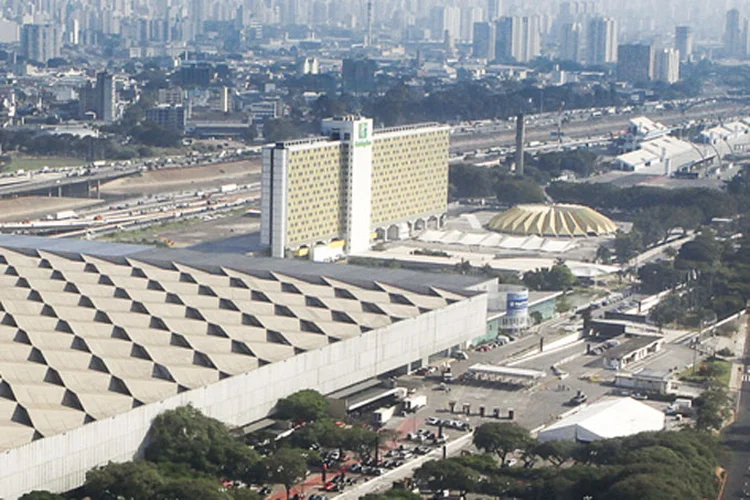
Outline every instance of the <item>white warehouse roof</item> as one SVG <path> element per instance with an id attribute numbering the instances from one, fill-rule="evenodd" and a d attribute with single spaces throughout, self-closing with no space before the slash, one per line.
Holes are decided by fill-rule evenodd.
<path id="1" fill-rule="evenodd" d="M 538 438 L 541 442 L 560 440 L 566 440 L 588 442 L 632 435 L 642 432 L 663 430 L 665 425 L 665 416 L 663 412 L 631 398 L 614 398 L 605 400 L 589 405 L 580 411 L 562 419 L 539 432 Z"/>
<path id="2" fill-rule="evenodd" d="M 674 163 L 671 169 L 675 170 L 683 165 L 715 156 L 712 151 L 705 151 L 702 146 L 692 144 L 671 136 L 662 136 L 641 143 L 640 148 L 617 156 L 616 162 L 626 169 L 635 170 L 658 163 L 668 159 Z"/>
<path id="3" fill-rule="evenodd" d="M 15 250 L 8 243 L 19 241 L 35 244 L 45 239 L 0 236 L 0 452 L 43 438 L 63 433 L 88 423 L 112 417 L 142 406 L 277 362 L 441 308 L 474 295 L 425 284 L 411 276 L 414 288 L 401 284 L 409 275 L 378 273 L 383 282 L 350 279 L 348 274 L 359 270 L 306 264 L 304 270 L 315 275 L 296 272 L 303 264 L 241 258 L 244 263 L 258 262 L 259 271 L 224 267 L 216 254 L 195 257 L 212 261 L 212 269 L 171 261 L 170 257 L 187 253 L 159 251 L 164 260 L 158 262 L 140 247 L 60 242 L 51 242 Z M 86 248 L 97 251 L 99 257 L 86 253 Z M 84 252 L 69 251 L 81 247 Z"/>

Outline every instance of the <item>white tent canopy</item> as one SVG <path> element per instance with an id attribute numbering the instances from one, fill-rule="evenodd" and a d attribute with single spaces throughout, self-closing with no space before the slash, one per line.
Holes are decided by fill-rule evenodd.
<path id="1" fill-rule="evenodd" d="M 599 440 L 632 435 L 642 432 L 663 430 L 665 425 L 665 417 L 664 413 L 652 407 L 631 398 L 615 398 L 603 400 L 586 407 L 580 411 L 562 419 L 539 432 L 538 439 L 542 442 L 561 440 L 588 442 Z"/>

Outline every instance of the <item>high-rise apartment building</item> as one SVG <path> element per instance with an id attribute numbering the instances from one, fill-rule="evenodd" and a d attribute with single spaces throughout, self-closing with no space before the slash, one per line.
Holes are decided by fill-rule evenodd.
<path id="1" fill-rule="evenodd" d="M 79 114 L 81 118 L 86 117 L 88 113 L 93 113 L 97 120 L 103 121 L 107 123 L 112 123 L 118 119 L 118 112 L 116 94 L 116 88 L 114 76 L 105 71 L 97 74 L 95 86 L 90 81 L 79 89 Z"/>
<path id="2" fill-rule="evenodd" d="M 105 71 L 97 74 L 96 93 L 96 102 L 98 118 L 106 123 L 113 123 L 117 118 L 116 89 L 114 76 Z"/>
<path id="3" fill-rule="evenodd" d="M 680 77 L 680 53 L 676 49 L 670 48 L 666 48 L 655 51 L 654 56 L 654 80 L 660 81 L 671 84 L 677 82 Z"/>
<path id="4" fill-rule="evenodd" d="M 473 28 L 475 23 L 484 21 L 484 13 L 483 9 L 476 7 L 466 7 L 461 9 L 461 19 L 460 40 L 466 42 L 473 42 Z"/>
<path id="5" fill-rule="evenodd" d="M 369 92 L 373 91 L 377 88 L 375 75 L 378 68 L 377 62 L 372 59 L 350 59 L 348 58 L 343 60 L 342 69 L 342 84 L 345 91 L 352 92 Z"/>
<path id="6" fill-rule="evenodd" d="M 342 240 L 348 254 L 369 250 L 374 234 L 389 238 L 398 238 L 412 228 L 425 227 L 429 220 L 437 225 L 447 210 L 449 127 L 434 124 L 414 125 L 374 131 L 372 119 L 350 116 L 324 120 L 322 126 L 324 137 L 282 142 L 267 146 L 263 149 L 261 231 L 261 242 L 269 246 L 273 257 L 285 257 L 297 249 Z"/>
<path id="7" fill-rule="evenodd" d="M 459 39 L 461 30 L 461 8 L 452 6 L 434 7 L 430 10 L 430 24 L 431 36 L 433 40 L 443 40 L 447 31 L 450 37 L 454 39 Z"/>
<path id="8" fill-rule="evenodd" d="M 626 44 L 618 46 L 617 75 L 619 80 L 635 83 L 644 82 L 653 79 L 654 73 L 654 50 L 652 46 L 641 44 Z"/>
<path id="9" fill-rule="evenodd" d="M 497 35 L 496 54 L 497 58 L 517 62 L 528 62 L 540 55 L 541 51 L 541 42 L 539 16 L 506 16 L 499 19 L 496 24 Z"/>
<path id="10" fill-rule="evenodd" d="M 589 21 L 586 45 L 587 49 L 585 58 L 587 63 L 596 65 L 603 64 L 612 63 L 617 60 L 618 27 L 616 19 L 603 17 L 595 17 Z"/>
<path id="11" fill-rule="evenodd" d="M 473 33 L 472 56 L 478 59 L 483 59 L 489 61 L 495 61 L 496 31 L 495 24 L 491 22 L 480 22 L 474 24 Z"/>
<path id="12" fill-rule="evenodd" d="M 687 26 L 677 26 L 675 30 L 675 47 L 679 52 L 681 61 L 688 61 L 692 60 L 693 44 L 693 31 L 691 27 Z"/>
<path id="13" fill-rule="evenodd" d="M 745 56 L 745 51 L 742 46 L 742 19 L 740 13 L 737 9 L 732 9 L 727 12 L 724 36 L 724 48 L 726 56 L 729 57 L 741 58 Z"/>
<path id="14" fill-rule="evenodd" d="M 541 55 L 541 32 L 540 17 L 535 15 L 530 16 L 526 16 L 522 18 L 522 35 L 524 43 L 524 48 L 521 61 L 526 62 L 530 61 Z"/>
<path id="15" fill-rule="evenodd" d="M 51 59 L 60 57 L 60 52 L 62 44 L 62 35 L 61 31 L 57 26 L 50 24 L 24 24 L 21 29 L 21 53 L 27 60 L 45 63 Z"/>
<path id="16" fill-rule="evenodd" d="M 581 62 L 583 55 L 583 31 L 580 23 L 566 23 L 561 30 L 559 58 L 562 60 Z"/>
<path id="17" fill-rule="evenodd" d="M 502 0 L 488 0 L 487 7 L 487 21 L 491 22 L 495 21 L 502 16 Z"/>

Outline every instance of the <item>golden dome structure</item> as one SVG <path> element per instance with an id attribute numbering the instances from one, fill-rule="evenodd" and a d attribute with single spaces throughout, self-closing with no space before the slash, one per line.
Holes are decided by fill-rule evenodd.
<path id="1" fill-rule="evenodd" d="M 489 223 L 489 229 L 502 233 L 527 236 L 536 235 L 544 237 L 581 237 L 606 235 L 616 232 L 617 226 L 609 218 L 586 206 L 569 204 L 526 204 L 516 206 L 494 217 Z"/>

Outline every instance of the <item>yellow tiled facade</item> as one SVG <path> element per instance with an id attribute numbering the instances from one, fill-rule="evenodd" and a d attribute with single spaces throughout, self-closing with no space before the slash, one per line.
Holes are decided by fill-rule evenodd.
<path id="1" fill-rule="evenodd" d="M 449 128 L 431 126 L 419 128 L 414 126 L 375 132 L 372 141 L 372 161 L 370 229 L 427 215 L 440 215 L 447 211 Z M 329 142 L 317 141 L 289 144 L 286 148 L 286 231 L 284 247 L 293 249 L 323 241 L 346 237 L 348 178 L 349 146 L 346 142 L 334 140 Z"/>
<path id="2" fill-rule="evenodd" d="M 289 246 L 296 246 L 340 236 L 344 231 L 345 218 L 344 177 L 346 171 L 345 156 L 342 152 L 343 146 L 338 142 L 329 145 L 290 150 L 289 156 L 287 180 L 288 184 L 287 213 L 287 240 Z"/>
<path id="3" fill-rule="evenodd" d="M 371 227 L 377 226 L 425 214 L 441 214 L 447 210 L 448 186 L 448 166 L 449 132 L 445 127 L 414 132 L 377 134 L 373 144 L 372 199 Z"/>

